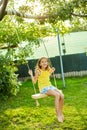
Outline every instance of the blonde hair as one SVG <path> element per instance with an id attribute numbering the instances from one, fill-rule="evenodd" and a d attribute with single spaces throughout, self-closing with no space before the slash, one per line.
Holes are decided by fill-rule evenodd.
<path id="1" fill-rule="evenodd" d="M 49 59 L 45 57 L 41 57 L 38 61 L 36 65 L 35 70 L 40 69 L 41 69 L 41 68 L 40 64 L 42 59 L 46 59 L 48 63 L 47 68 L 46 66 L 46 70 L 49 70 L 50 66 L 50 64 Z"/>

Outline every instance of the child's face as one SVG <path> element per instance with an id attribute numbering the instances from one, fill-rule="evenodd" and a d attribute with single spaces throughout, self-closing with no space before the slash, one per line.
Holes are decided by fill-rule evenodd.
<path id="1" fill-rule="evenodd" d="M 46 69 L 48 65 L 48 63 L 47 59 L 43 58 L 40 62 L 40 64 L 41 68 Z"/>

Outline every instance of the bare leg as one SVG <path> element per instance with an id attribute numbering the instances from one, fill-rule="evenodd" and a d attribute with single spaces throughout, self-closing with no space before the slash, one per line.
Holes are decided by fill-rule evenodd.
<path id="1" fill-rule="evenodd" d="M 57 117 L 59 122 L 63 122 L 63 118 L 62 109 L 61 111 L 62 107 L 62 102 L 59 101 L 61 101 L 61 97 L 60 93 L 54 90 L 48 90 L 46 94 L 50 96 L 54 96 L 55 98 L 55 106 Z"/>
<path id="2" fill-rule="evenodd" d="M 62 114 L 62 118 L 64 121 L 64 115 L 63 115 L 62 111 L 64 102 L 64 96 L 61 90 L 55 90 L 60 94 L 59 107 L 59 113 L 61 113 Z"/>

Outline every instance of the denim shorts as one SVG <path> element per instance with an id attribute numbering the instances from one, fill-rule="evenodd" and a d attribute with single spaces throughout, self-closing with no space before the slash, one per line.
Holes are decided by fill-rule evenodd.
<path id="1" fill-rule="evenodd" d="M 48 87 L 44 87 L 40 92 L 40 93 L 45 94 L 46 94 L 48 90 L 53 90 L 58 89 L 56 87 L 52 86 L 46 86 Z"/>

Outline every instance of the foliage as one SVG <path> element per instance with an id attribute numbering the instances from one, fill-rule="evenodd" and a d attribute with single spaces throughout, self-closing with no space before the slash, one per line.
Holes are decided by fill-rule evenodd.
<path id="1" fill-rule="evenodd" d="M 58 123 L 56 116 L 54 105 L 54 98 L 52 97 L 42 98 L 44 99 L 39 99 L 40 104 L 40 108 L 36 107 L 35 100 L 31 98 L 31 96 L 34 92 L 31 81 L 25 81 L 20 88 L 20 92 L 18 93 L 16 97 L 12 97 L 7 100 L 9 101 L 0 101 L 0 129 L 3 130 L 10 130 L 14 129 L 19 130 L 86 130 L 87 128 L 87 77 L 80 77 L 76 78 L 67 78 L 66 81 L 67 88 L 63 89 L 62 84 L 62 80 L 60 79 L 56 80 L 58 81 L 57 83 L 59 87 L 60 90 L 61 88 L 65 96 L 65 100 L 64 104 L 63 111 L 65 118 L 64 122 L 62 123 Z"/>
<path id="2" fill-rule="evenodd" d="M 36 15 L 43 16 L 49 16 L 45 19 L 38 19 L 38 21 L 40 21 L 42 23 L 48 22 L 49 23 L 54 23 L 54 24 L 58 22 L 59 20 L 63 21 L 68 20 L 72 21 L 74 18 L 74 20 L 77 19 L 75 20 L 79 19 L 79 17 L 84 21 L 86 22 L 86 19 L 84 18 L 87 18 L 87 8 L 86 10 L 87 4 L 86 5 L 87 1 L 85 0 L 67 0 L 69 1 L 64 0 L 60 0 L 56 1 L 57 0 L 52 0 L 48 1 L 50 0 L 44 1 L 46 0 L 40 0 L 40 1 L 35 3 L 35 2 L 28 0 L 24 5 L 19 8 L 20 12 L 24 14 Z M 39 5 L 41 9 L 39 11 Z M 38 12 L 35 12 L 35 8 L 36 10 Z M 37 6 L 38 10 L 36 8 Z M 81 20 L 80 23 L 82 22 Z M 78 24 L 79 26 L 79 23 Z"/>
<path id="3" fill-rule="evenodd" d="M 4 97 L 8 96 L 7 97 L 11 95 L 16 95 L 19 89 L 19 82 L 17 80 L 17 74 L 16 76 L 15 71 L 17 71 L 17 69 L 9 59 L 9 58 L 4 57 L 0 55 L 0 96 L 2 97 L 6 96 Z"/>
<path id="4" fill-rule="evenodd" d="M 53 0 L 46 0 L 48 1 L 43 0 L 37 1 L 29 0 L 25 0 L 24 3 L 19 6 L 19 9 L 17 5 L 19 2 L 20 1 L 15 1 L 11 0 L 11 1 L 6 0 L 8 1 L 3 0 L 3 1 L 1 0 L 2 7 L 1 5 L 0 8 L 1 6 L 1 11 L 0 15 L 1 19 L 0 20 L 2 20 L 5 15 L 10 15 L 14 15 L 22 17 L 21 19 L 21 21 L 23 17 L 31 19 L 36 19 L 34 20 L 39 19 L 37 20 L 41 22 L 42 23 L 48 22 L 49 23 L 54 23 L 54 24 L 58 22 L 59 20 L 63 21 L 68 20 L 72 21 L 74 19 L 79 19 L 79 17 L 84 21 L 86 22 L 87 14 L 87 0 L 57 0 L 59 1 Z M 11 13 L 9 14 L 9 10 L 11 7 Z M 80 23 L 82 22 L 81 20 Z M 7 6 L 7 8 L 5 7 Z M 6 11 L 5 9 L 6 8 Z M 79 23 L 78 24 L 79 26 Z"/>
<path id="5" fill-rule="evenodd" d="M 19 42 L 26 41 L 26 40 L 32 42 L 32 41 L 36 43 L 34 44 L 38 44 L 37 41 L 37 40 L 40 36 L 37 29 L 35 29 L 34 24 L 35 23 L 30 24 L 26 24 L 26 22 L 25 22 L 21 24 L 17 23 L 13 17 L 5 17 L 5 20 L 4 18 L 2 22 L 1 20 L 0 32 L 1 38 L 0 36 L 1 43 L 10 43 L 10 45 L 13 44 L 18 44 Z"/>
<path id="6" fill-rule="evenodd" d="M 74 32 L 85 31 L 83 30 L 87 31 L 87 23 L 86 21 L 85 23 L 86 19 L 85 17 L 83 21 L 83 19 L 77 19 L 73 18 L 73 20 L 71 22 L 71 32 Z"/>
<path id="7" fill-rule="evenodd" d="M 21 5 L 18 9 L 21 14 L 38 15 L 45 16 L 43 15 L 48 15 L 48 18 L 44 19 L 36 19 L 31 22 L 27 19 L 25 19 L 22 17 L 5 16 L 3 20 L 1 21 L 0 30 L 0 39 L 1 43 L 0 44 L 5 43 L 5 44 L 10 43 L 10 45 L 13 45 L 18 46 L 18 43 L 21 43 L 22 41 L 26 41 L 30 42 L 29 46 L 31 47 L 30 44 L 35 45 L 40 43 L 41 42 L 40 38 L 51 35 L 54 35 L 55 33 L 56 28 L 58 27 L 60 31 L 63 35 L 68 32 L 73 31 L 78 31 L 87 30 L 86 17 L 82 17 L 79 19 L 80 18 L 74 16 L 73 13 L 81 15 L 79 14 L 85 15 L 87 10 L 86 9 L 86 0 L 75 0 L 69 1 L 63 0 L 65 1 L 59 0 L 60 1 L 52 0 L 51 0 L 47 2 L 43 0 L 40 1 L 35 3 L 32 1 L 27 0 L 23 5 Z M 7 10 L 9 10 L 9 8 L 14 9 L 15 3 L 17 6 L 17 3 L 13 2 L 13 0 L 8 3 Z M 67 19 L 69 22 L 70 27 L 66 25 Z M 41 8 L 39 11 L 39 7 Z"/>
<path id="8" fill-rule="evenodd" d="M 26 57 L 28 57 L 33 54 L 33 49 L 39 47 L 41 42 L 41 38 L 40 38 L 42 34 L 41 33 L 41 29 L 38 28 L 38 26 L 34 26 L 34 23 L 26 24 L 28 23 L 24 22 L 21 24 L 20 24 L 16 22 L 15 24 L 14 17 L 12 20 L 12 17 L 4 17 L 6 18 L 1 21 L 0 34 L 1 37 L 0 38 L 1 43 L 0 44 L 0 48 L 5 49 L 11 48 L 10 49 L 11 52 L 13 52 L 9 55 L 12 57 L 13 55 L 13 59 L 22 61 L 26 60 Z"/>

